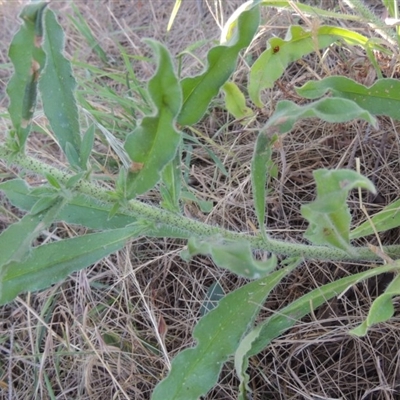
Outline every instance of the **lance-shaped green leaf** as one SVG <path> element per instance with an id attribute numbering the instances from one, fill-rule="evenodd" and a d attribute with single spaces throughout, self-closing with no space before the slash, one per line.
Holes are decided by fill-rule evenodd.
<path id="1" fill-rule="evenodd" d="M 218 93 L 220 89 L 233 73 L 235 69 L 239 52 L 244 48 L 248 47 L 252 40 L 258 28 L 259 24 L 260 16 L 258 7 L 254 7 L 249 10 L 242 12 L 239 18 L 236 33 L 227 44 L 213 47 L 207 55 L 207 66 L 205 71 L 200 75 L 193 77 L 185 78 L 182 82 L 183 100 L 182 109 L 179 115 L 178 120 L 179 124 L 184 125 L 192 125 L 199 121 L 206 111 L 211 101 Z"/>
<path id="2" fill-rule="evenodd" d="M 155 74 L 148 83 L 148 90 L 157 111 L 155 116 L 146 116 L 141 123 L 127 138 L 124 147 L 133 163 L 127 182 L 128 198 L 133 198 L 153 188 L 159 181 L 161 172 L 170 161 L 174 160 L 181 138 L 175 127 L 175 120 L 180 110 L 182 99 L 181 89 L 175 73 L 171 57 L 167 49 L 157 41 L 145 40 L 153 49 L 157 57 L 157 69 Z"/>
<path id="3" fill-rule="evenodd" d="M 272 164 L 271 156 L 273 151 L 271 147 L 275 139 L 276 138 L 271 138 L 261 132 L 257 138 L 251 166 L 251 176 L 254 205 L 260 230 L 264 237 L 266 236 L 265 222 L 266 204 L 266 185 Z"/>
<path id="4" fill-rule="evenodd" d="M 95 129 L 93 124 L 89 126 L 89 127 L 83 136 L 81 144 L 80 155 L 81 167 L 83 170 L 87 170 L 89 166 L 88 165 L 89 158 L 93 148 L 95 133 Z"/>
<path id="5" fill-rule="evenodd" d="M 324 98 L 303 106 L 299 106 L 292 102 L 285 100 L 278 102 L 276 110 L 262 130 L 260 134 L 265 134 L 271 137 L 275 134 L 284 134 L 289 132 L 293 127 L 296 121 L 302 118 L 317 117 L 327 122 L 336 123 L 346 122 L 355 119 L 363 119 L 377 127 L 377 119 L 367 111 L 359 106 L 351 100 L 336 98 Z"/>
<path id="6" fill-rule="evenodd" d="M 30 4 L 25 7 L 20 15 L 23 22 L 19 30 L 15 35 L 11 43 L 9 50 L 9 56 L 14 67 L 14 73 L 7 86 L 7 91 L 10 101 L 8 109 L 15 131 L 17 142 L 13 143 L 15 150 L 22 151 L 31 128 L 31 120 L 35 109 L 37 97 L 37 87 L 40 74 L 45 62 L 45 55 L 41 47 L 42 41 L 42 17 L 47 3 L 40 3 L 38 4 Z"/>
<path id="7" fill-rule="evenodd" d="M 112 205 L 104 204 L 100 203 L 96 200 L 82 195 L 76 195 L 61 209 L 56 218 L 56 221 L 64 221 L 68 223 L 84 226 L 90 229 L 97 229 L 104 230 L 120 228 L 124 227 L 137 221 L 132 215 L 125 214 L 121 211 L 116 213 L 112 218 L 109 218 L 110 210 Z M 13 205 L 25 211 L 31 211 L 32 207 L 40 200 L 41 195 L 27 185 L 25 181 L 17 179 L 5 182 L 0 185 L 0 190 L 4 192 Z M 174 229 L 163 224 L 158 224 L 155 226 L 149 227 L 148 236 L 157 237 L 164 237 L 188 239 L 192 234 L 180 230 Z"/>
<path id="8" fill-rule="evenodd" d="M 239 241 L 229 241 L 225 239 L 217 237 L 212 237 L 205 239 L 191 237 L 189 241 L 186 249 L 180 253 L 183 259 L 188 260 L 197 254 L 210 255 L 218 267 L 227 269 L 243 277 L 250 279 L 257 279 L 268 274 L 276 268 L 277 263 L 277 259 L 275 255 L 271 255 L 269 259 L 265 261 L 256 261 L 253 257 L 249 242 Z"/>
<path id="9" fill-rule="evenodd" d="M 329 245 L 353 254 L 354 250 L 351 246 L 349 237 L 351 218 L 350 211 L 346 201 L 350 190 L 358 187 L 367 189 L 372 192 L 376 192 L 375 188 L 371 181 L 354 171 L 350 170 L 327 170 L 321 169 L 313 172 L 317 187 L 317 196 L 316 200 L 301 207 L 302 216 L 307 219 L 310 225 L 306 231 L 304 236 L 313 243 L 319 245 Z"/>
<path id="10" fill-rule="evenodd" d="M 368 220 L 363 223 L 354 229 L 350 233 L 350 239 L 354 239 L 367 236 L 376 232 L 381 232 L 389 230 L 400 226 L 400 200 L 396 200 L 391 204 L 385 207 L 380 211 L 374 215 Z"/>
<path id="11" fill-rule="evenodd" d="M 42 231 L 47 228 L 57 219 L 58 215 L 66 204 L 66 199 L 51 190 L 49 194 L 41 194 L 31 206 L 30 213 L 24 217 L 18 222 L 11 225 L 0 235 L 0 250 L 1 254 L 0 261 L 0 268 L 12 261 L 22 261 L 29 255 L 32 241 L 41 234 Z"/>
<path id="12" fill-rule="evenodd" d="M 185 204 L 186 203 L 190 204 L 192 203 L 196 204 L 202 213 L 206 213 L 207 214 L 211 212 L 214 206 L 212 201 L 202 200 L 197 197 L 196 196 L 193 192 L 184 190 L 186 191 L 182 191 L 181 196 L 181 198 Z"/>
<path id="13" fill-rule="evenodd" d="M 181 153 L 179 150 L 173 160 L 169 163 L 167 165 L 162 172 L 162 181 L 164 186 L 160 186 L 160 192 L 162 197 L 162 201 L 161 203 L 162 207 L 173 212 L 180 212 L 181 185 L 182 181 L 181 164 Z"/>
<path id="14" fill-rule="evenodd" d="M 329 91 L 334 96 L 352 100 L 360 106 L 374 115 L 386 115 L 400 121 L 400 81 L 396 79 L 381 79 L 375 82 L 372 86 L 368 87 L 358 83 L 349 78 L 341 76 L 333 76 L 317 81 L 310 81 L 301 87 L 296 89 L 297 93 L 306 98 L 311 99 L 319 98 Z"/>
<path id="15" fill-rule="evenodd" d="M 314 31 L 308 31 L 299 26 L 291 26 L 288 31 L 284 40 L 276 37 L 268 39 L 267 48 L 260 56 L 253 65 L 251 69 L 248 89 L 251 100 L 259 107 L 263 106 L 260 96 L 261 91 L 267 88 L 271 88 L 276 80 L 282 75 L 290 63 L 306 55 L 328 46 L 342 38 L 347 43 L 353 45 L 369 46 L 369 39 L 366 37 L 353 31 L 338 27 L 330 26 L 323 26 Z"/>
<path id="16" fill-rule="evenodd" d="M 400 275 L 397 275 L 388 286 L 383 294 L 377 297 L 373 302 L 368 313 L 368 315 L 364 322 L 357 327 L 351 330 L 350 333 L 359 336 L 365 336 L 367 333 L 369 328 L 374 325 L 380 323 L 385 322 L 389 320 L 393 317 L 395 311 L 393 301 L 393 297 L 400 295 Z M 400 266 L 400 262 L 396 260 L 395 265 L 397 268 Z"/>
<path id="17" fill-rule="evenodd" d="M 81 149 L 81 139 L 77 105 L 74 93 L 76 82 L 73 76 L 70 62 L 63 56 L 64 42 L 64 35 L 61 26 L 59 25 L 53 12 L 49 10 L 45 13 L 44 26 L 44 41 L 43 48 L 46 54 L 46 64 L 39 82 L 39 88 L 40 90 L 45 114 L 48 119 L 55 136 L 60 146 L 66 155 L 70 163 L 73 167 L 80 168 L 80 162 L 79 158 Z"/>
<path id="18" fill-rule="evenodd" d="M 36 211 L 41 211 L 32 215 L 32 213 L 24 216 L 21 220 L 11 225 L 0 234 L 0 278 L 2 273 L 4 266 L 13 261 L 22 261 L 27 257 L 31 249 L 31 244 L 34 239 L 56 219 L 57 215 L 64 205 L 61 199 L 53 199 L 54 201 L 47 203 L 47 207 L 43 207 L 39 210 L 37 204 L 43 199 L 38 199 L 38 201 L 31 205 L 33 209 L 36 204 Z"/>
<path id="19" fill-rule="evenodd" d="M 194 330 L 193 335 L 197 342 L 195 347 L 182 351 L 172 362 L 170 373 L 163 381 L 156 386 L 152 396 L 152 400 L 196 400 L 201 396 L 206 394 L 216 383 L 223 364 L 236 350 L 240 340 L 252 324 L 269 292 L 290 272 L 291 268 L 283 268 L 262 279 L 250 283 L 229 294 L 219 301 L 218 306 L 206 314 L 199 322 Z"/>
<path id="20" fill-rule="evenodd" d="M 247 107 L 245 98 L 243 94 L 238 87 L 234 82 L 228 82 L 223 85 L 222 89 L 225 95 L 225 104 L 228 111 L 237 119 L 241 119 L 252 116 L 254 114 L 251 108 Z"/>
<path id="21" fill-rule="evenodd" d="M 30 256 L 27 260 L 20 262 L 11 262 L 4 268 L 1 274 L 0 287 L 0 304 L 4 304 L 10 302 L 18 295 L 25 292 L 43 289 L 65 278 L 71 273 L 84 268 L 92 264 L 123 247 L 127 240 L 132 237 L 136 237 L 146 231 L 147 227 L 143 224 L 138 223 L 124 228 L 81 236 L 52 243 L 40 246 L 33 249 Z"/>
<path id="22" fill-rule="evenodd" d="M 239 400 L 247 400 L 246 394 L 248 387 L 249 376 L 246 372 L 249 364 L 249 358 L 257 354 L 266 348 L 277 337 L 298 323 L 300 319 L 308 314 L 330 299 L 338 295 L 353 285 L 369 278 L 395 270 L 400 270 L 400 265 L 376 267 L 363 272 L 346 277 L 325 285 L 310 292 L 304 295 L 284 308 L 275 313 L 254 329 L 247 334 L 241 342 L 235 354 L 235 366 L 237 374 L 241 382 L 239 387 L 240 391 Z"/>

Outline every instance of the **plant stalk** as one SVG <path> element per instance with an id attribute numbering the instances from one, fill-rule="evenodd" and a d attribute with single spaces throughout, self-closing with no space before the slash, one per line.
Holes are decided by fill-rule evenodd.
<path id="1" fill-rule="evenodd" d="M 157 224 L 162 224 L 190 235 L 200 237 L 220 236 L 229 240 L 243 240 L 248 242 L 253 248 L 287 256 L 298 256 L 308 259 L 339 261 L 377 261 L 382 260 L 367 247 L 353 247 L 354 251 L 357 256 L 351 255 L 341 250 L 324 246 L 318 246 L 293 243 L 275 239 L 268 236 L 266 239 L 261 235 L 252 235 L 230 231 L 220 227 L 206 224 L 136 200 L 130 200 L 123 212 L 136 218 L 152 221 Z M 19 167 L 44 176 L 48 174 L 52 175 L 60 182 L 65 184 L 73 175 L 24 154 L 14 154 L 4 145 L 0 145 L 0 158 Z M 82 179 L 77 184 L 74 189 L 78 193 L 87 195 L 101 202 L 110 204 L 110 210 L 115 201 L 109 191 L 92 182 Z M 383 252 L 391 258 L 400 258 L 400 245 L 384 246 Z"/>

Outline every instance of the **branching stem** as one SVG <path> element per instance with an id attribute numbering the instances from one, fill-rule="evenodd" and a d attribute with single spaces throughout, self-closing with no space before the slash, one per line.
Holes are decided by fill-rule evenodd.
<path id="1" fill-rule="evenodd" d="M 261 235 L 251 235 L 230 231 L 220 227 L 206 224 L 136 200 L 130 200 L 123 212 L 136 218 L 153 221 L 157 224 L 161 224 L 177 230 L 185 232 L 188 236 L 207 237 L 218 235 L 230 240 L 244 240 L 250 243 L 252 248 L 288 256 L 301 256 L 307 259 L 313 259 L 337 261 L 343 260 L 364 261 L 376 261 L 380 258 L 367 247 L 358 247 L 354 248 L 357 258 L 340 250 L 323 246 L 317 246 L 286 242 L 268 237 L 266 241 Z M 43 176 L 49 174 L 53 176 L 60 182 L 65 184 L 73 175 L 51 166 L 30 156 L 19 154 L 12 154 L 5 145 L 0 145 L 0 158 L 19 167 L 33 172 Z M 110 209 L 115 201 L 107 189 L 86 180 L 81 180 L 75 187 L 76 191 L 96 199 L 101 202 L 110 204 Z M 396 258 L 400 257 L 400 246 L 384 246 L 384 251 L 389 257 Z"/>

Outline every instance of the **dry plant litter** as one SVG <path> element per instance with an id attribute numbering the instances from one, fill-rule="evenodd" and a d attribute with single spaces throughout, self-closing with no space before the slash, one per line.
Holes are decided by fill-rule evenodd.
<path id="1" fill-rule="evenodd" d="M 0 399 L 149 399 L 154 387 L 166 373 L 174 356 L 194 342 L 191 335 L 209 286 L 217 281 L 226 293 L 242 285 L 246 280 L 215 266 L 209 258 L 197 257 L 188 264 L 179 257 L 183 241 L 145 238 L 132 240 L 125 248 L 44 291 L 25 295 L 0 308 Z M 387 274 L 354 287 L 341 296 L 330 301 L 275 340 L 268 349 L 250 360 L 252 399 L 400 399 L 398 315 L 370 330 L 368 336 L 359 339 L 348 334 L 348 328 L 362 322 L 372 302 L 390 282 L 391 275 Z M 371 216 L 397 198 L 400 177 L 398 172 L 399 144 L 396 125 L 388 118 L 381 118 L 379 131 L 369 130 L 366 123 L 358 121 L 334 125 L 314 120 L 303 120 L 285 138 L 273 156 L 279 173 L 272 183 L 272 192 L 268 199 L 268 227 L 274 237 L 300 242 L 307 225 L 300 213 L 300 206 L 313 200 L 315 195 L 312 171 L 318 168 L 355 168 L 356 157 L 361 159 L 362 173 L 370 178 L 378 189 L 378 196 L 363 199 Z M 95 8 L 90 0 L 75 3 L 113 63 L 107 73 L 121 72 L 120 45 L 128 53 L 144 58 L 133 63 L 138 78 L 148 80 L 155 71 L 146 59 L 150 54 L 140 40 L 144 37 L 152 37 L 164 42 L 176 55 L 192 42 L 215 40 L 223 23 L 242 1 L 217 2 L 205 1 L 200 15 L 197 2 L 184 2 L 171 31 L 165 33 L 173 2 L 159 0 L 143 1 L 135 0 L 134 4 L 122 1 L 101 1 Z M 257 126 L 244 126 L 225 113 L 222 100 L 203 121 L 195 126 L 202 143 L 208 144 L 222 161 L 229 174 L 224 177 L 203 146 L 194 146 L 192 160 L 187 172 L 199 198 L 213 203 L 212 212 L 204 214 L 194 202 L 185 204 L 186 215 L 239 232 L 252 232 L 257 225 L 251 196 L 250 166 Z M 334 46 L 321 58 L 314 54 L 292 64 L 264 98 L 266 106 L 259 115 L 258 124 L 267 121 L 279 99 L 303 100 L 292 89 L 312 79 L 321 79 L 327 74 L 348 76 L 368 86 L 375 80 L 373 69 L 366 55 L 360 50 L 343 58 L 343 50 Z M 263 307 L 262 319 L 314 288 L 369 267 L 360 263 L 306 261 L 274 290 Z M 24 2 L 3 2 L 0 10 L 3 29 L 0 54 L 2 58 L 0 104 L 2 114 L 8 106 L 4 88 L 12 70 L 6 52 Z M 53 4 L 68 39 L 66 49 L 71 59 L 102 67 L 101 63 L 66 16 L 73 14 L 72 3 L 59 1 Z M 264 11 L 262 32 L 249 51 L 254 57 L 265 48 L 265 39 L 275 35 L 283 37 L 289 24 L 306 23 L 293 12 Z M 29 153 L 62 168 L 65 158 L 49 136 L 33 135 L 29 141 Z M 224 368 L 217 386 L 207 395 L 207 399 L 234 399 L 238 383 L 229 361 Z M 39 239 L 43 242 L 71 237 L 85 228 L 60 223 L 51 226 Z M 1 228 L 19 220 L 23 215 L 2 196 Z M 101 112 L 118 116 L 119 111 L 94 95 L 87 99 Z M 356 192 L 350 198 L 354 225 L 364 220 Z M 235 83 L 245 86 L 247 64 L 244 57 L 234 75 Z M 379 235 L 383 244 L 399 244 L 397 228 Z M 188 56 L 183 62 L 184 75 L 198 71 L 199 63 Z M 1 168 L 2 179 L 6 180 L 22 172 L 4 163 Z M 108 158 L 97 159 L 104 164 L 104 176 L 114 173 Z M 121 85 L 104 75 L 104 82 L 117 93 Z M 398 76 L 397 65 L 387 65 L 386 76 Z M 160 200 L 154 191 L 142 198 L 150 202 Z M 31 185 L 39 185 L 43 179 L 27 174 Z M 114 155 L 99 142 L 98 154 Z M 196 51 L 202 60 L 211 42 Z M 34 117 L 38 126 L 46 130 L 41 114 Z M 79 81 L 86 79 L 76 66 Z M 2 118 L 2 132 L 7 128 Z"/>

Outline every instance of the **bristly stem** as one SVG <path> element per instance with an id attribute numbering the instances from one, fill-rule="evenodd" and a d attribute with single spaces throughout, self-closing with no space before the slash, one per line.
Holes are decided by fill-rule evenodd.
<path id="1" fill-rule="evenodd" d="M 367 247 L 354 247 L 357 257 L 348 254 L 338 249 L 320 246 L 292 243 L 267 237 L 266 239 L 259 235 L 251 235 L 230 231 L 220 227 L 206 224 L 136 200 L 130 200 L 122 212 L 128 215 L 152 221 L 186 233 L 188 236 L 208 237 L 217 235 L 229 240 L 243 240 L 249 242 L 253 249 L 257 249 L 288 256 L 299 256 L 309 259 L 313 259 L 337 261 L 343 260 L 366 261 L 376 261 L 380 258 Z M 22 154 L 16 154 L 9 150 L 4 145 L 0 145 L 0 158 L 18 166 L 43 176 L 49 174 L 53 176 L 60 182 L 65 184 L 73 175 L 51 166 L 32 157 Z M 84 194 L 105 203 L 110 204 L 110 210 L 115 200 L 108 190 L 82 178 L 74 188 L 77 193 Z M 393 258 L 400 257 L 400 245 L 383 247 L 384 253 Z"/>

